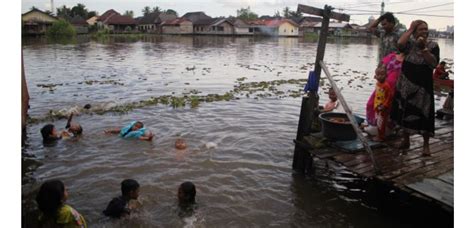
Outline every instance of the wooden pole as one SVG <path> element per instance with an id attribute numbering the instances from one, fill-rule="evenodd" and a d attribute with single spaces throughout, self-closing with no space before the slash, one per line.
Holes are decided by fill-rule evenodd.
<path id="1" fill-rule="evenodd" d="M 347 116 L 349 119 L 354 130 L 368 153 L 369 153 L 375 173 L 377 174 L 379 173 L 379 169 L 376 162 L 371 149 L 369 145 L 368 144 L 367 140 L 363 135 L 361 130 L 358 125 L 356 120 L 352 113 L 352 111 L 348 106 L 345 100 L 336 84 L 325 65 L 324 61 L 320 61 L 320 65 L 324 71 L 330 82 L 339 100 L 345 111 Z"/>
<path id="2" fill-rule="evenodd" d="M 21 81 L 22 103 L 21 108 L 22 134 L 22 144 L 23 144 L 26 138 L 26 129 L 27 113 L 29 105 L 29 95 L 26 82 L 24 70 L 23 53 L 21 55 Z"/>

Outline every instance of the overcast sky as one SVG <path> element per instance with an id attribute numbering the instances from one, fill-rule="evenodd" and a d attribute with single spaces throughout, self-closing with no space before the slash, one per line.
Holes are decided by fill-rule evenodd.
<path id="1" fill-rule="evenodd" d="M 324 1 L 316 0 L 166 0 L 162 1 L 152 0 L 53 0 L 55 9 L 65 4 L 68 7 L 72 7 L 78 3 L 84 4 L 88 10 L 93 10 L 102 13 L 109 9 L 113 9 L 123 14 L 126 10 L 133 10 L 135 17 L 142 15 L 142 10 L 146 5 L 151 7 L 158 6 L 163 9 L 174 9 L 181 16 L 187 12 L 198 11 L 203 11 L 211 17 L 236 15 L 236 10 L 245 7 L 250 6 L 251 10 L 259 15 L 273 15 L 287 6 L 292 10 L 296 10 L 298 3 L 304 4 L 316 7 L 323 8 L 325 4 L 338 8 L 346 9 L 345 13 L 350 14 L 352 19 L 351 23 L 363 24 L 367 23 L 368 19 L 371 15 L 378 16 L 381 8 L 381 0 L 328 0 Z M 415 19 L 422 19 L 428 22 L 430 27 L 439 30 L 445 30 L 447 25 L 453 25 L 454 21 L 453 0 L 385 0 L 385 11 L 398 12 L 405 12 L 414 14 L 437 15 L 445 15 L 451 17 L 440 17 L 416 15 L 411 15 L 395 14 L 398 19 L 408 27 L 411 21 Z M 22 13 L 27 12 L 33 5 L 42 10 L 46 10 L 50 9 L 51 0 L 22 0 Z"/>

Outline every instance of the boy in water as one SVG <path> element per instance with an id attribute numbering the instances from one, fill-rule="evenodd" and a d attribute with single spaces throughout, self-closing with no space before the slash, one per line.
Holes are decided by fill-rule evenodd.
<path id="1" fill-rule="evenodd" d="M 118 197 L 113 198 L 109 203 L 107 207 L 103 212 L 104 215 L 114 218 L 119 218 L 130 214 L 131 210 L 136 209 L 130 204 L 130 200 L 137 200 L 139 196 L 140 188 L 140 184 L 135 180 L 131 179 L 127 179 L 121 182 L 121 189 L 122 195 Z"/>
<path id="2" fill-rule="evenodd" d="M 80 124 L 73 122 L 72 121 L 73 114 L 71 113 L 68 119 L 68 121 L 65 128 L 67 129 L 60 132 L 58 132 L 53 124 L 46 124 L 40 131 L 42 135 L 43 141 L 45 143 L 52 143 L 60 139 L 66 138 L 74 136 L 75 137 L 81 135 L 83 130 Z"/>
<path id="3" fill-rule="evenodd" d="M 153 133 L 145 128 L 143 123 L 139 121 L 132 121 L 131 123 L 124 127 L 120 129 L 121 128 L 116 128 L 105 130 L 104 132 L 108 134 L 119 134 L 121 137 L 126 138 L 134 138 L 142 140 L 151 141 L 153 138 Z"/>
<path id="4" fill-rule="evenodd" d="M 339 103 L 337 99 L 337 96 L 333 88 L 329 88 L 328 95 L 330 100 L 324 105 L 323 110 L 320 111 L 322 112 L 330 112 L 336 110 L 338 110 L 339 106 Z"/>
<path id="5" fill-rule="evenodd" d="M 374 107 L 376 114 L 378 134 L 373 140 L 379 142 L 384 141 L 385 137 L 385 130 L 387 126 L 389 110 L 391 104 L 393 92 L 391 88 L 386 80 L 387 75 L 385 66 L 382 65 L 376 69 L 376 74 L 374 77 L 377 81 L 376 85 L 374 103 Z"/>

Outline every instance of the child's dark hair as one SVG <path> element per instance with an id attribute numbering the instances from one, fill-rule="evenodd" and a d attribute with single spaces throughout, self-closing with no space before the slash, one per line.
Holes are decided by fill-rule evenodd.
<path id="1" fill-rule="evenodd" d="M 184 195 L 183 202 L 181 203 L 195 203 L 195 199 L 196 191 L 195 185 L 191 182 L 187 181 L 188 182 L 183 182 L 180 186 L 180 188 Z"/>
<path id="2" fill-rule="evenodd" d="M 381 16 L 380 17 L 380 21 L 385 20 L 383 19 L 387 20 L 387 22 L 394 24 L 396 23 L 395 17 L 394 17 L 393 13 L 389 12 L 387 12 Z"/>
<path id="3" fill-rule="evenodd" d="M 442 61 L 438 64 L 443 65 L 447 64 L 446 63 L 445 61 Z"/>
<path id="4" fill-rule="evenodd" d="M 121 182 L 121 191 L 123 196 L 127 196 L 131 191 L 135 191 L 136 190 L 140 187 L 139 183 L 135 180 L 131 179 L 126 179 Z"/>
<path id="5" fill-rule="evenodd" d="M 51 141 L 57 139 L 50 136 L 52 134 L 54 127 L 54 125 L 52 124 L 47 124 L 41 128 L 41 131 L 40 129 L 42 135 L 43 141 Z"/>
<path id="6" fill-rule="evenodd" d="M 65 190 L 65 187 L 62 181 L 58 180 L 50 180 L 42 184 L 36 197 L 36 201 L 38 205 L 39 210 L 40 210 L 48 217 L 55 217 L 58 210 L 63 203 L 64 194 Z"/>

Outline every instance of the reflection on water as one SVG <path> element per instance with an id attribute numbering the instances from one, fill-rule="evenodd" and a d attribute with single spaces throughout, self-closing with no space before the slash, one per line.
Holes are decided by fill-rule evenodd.
<path id="1" fill-rule="evenodd" d="M 175 109 L 162 104 L 136 109 L 126 114 L 79 115 L 75 120 L 82 124 L 85 133 L 78 141 L 64 140 L 54 147 L 43 147 L 39 131 L 44 123 L 29 125 L 27 143 L 22 156 L 38 164 L 36 170 L 24 170 L 25 176 L 32 177 L 23 182 L 23 207 L 33 211 L 34 191 L 44 180 L 58 178 L 64 181 L 70 193 L 68 202 L 83 214 L 91 227 L 214 227 L 291 226 L 302 227 L 315 226 L 358 227 L 403 226 L 394 219 L 381 216 L 377 211 L 364 206 L 356 197 L 343 197 L 338 193 L 350 190 L 356 192 L 361 189 L 349 185 L 358 179 L 344 172 L 330 173 L 322 167 L 318 169 L 318 181 L 308 181 L 301 177 L 292 175 L 291 164 L 301 99 L 288 96 L 250 97 L 243 95 L 237 99 L 200 104 L 198 108 L 183 107 Z M 245 82 L 303 79 L 314 66 L 316 43 L 294 38 L 155 36 L 145 36 L 135 43 L 119 37 L 95 42 L 84 36 L 72 45 L 50 44 L 45 41 L 25 41 L 23 48 L 26 75 L 30 96 L 30 116 L 41 116 L 52 110 L 66 109 L 87 104 L 94 106 L 112 103 L 128 103 L 163 95 L 180 96 L 194 89 L 203 94 L 222 94 L 235 88 L 239 78 L 245 77 Z M 377 48 L 376 41 L 331 39 L 326 48 L 325 60 L 347 99 L 356 113 L 364 113 L 365 103 L 374 86 L 372 73 L 376 64 Z M 120 194 L 120 182 L 126 178 L 134 178 L 140 182 L 143 205 L 141 212 L 124 221 L 109 221 L 100 214 L 111 198 Z M 132 120 L 140 120 L 156 134 L 153 142 L 137 142 L 103 134 L 104 129 L 123 125 Z M 185 181 L 196 183 L 198 209 L 192 217 L 181 219 L 177 213 L 176 195 L 179 184 Z M 440 40 L 442 58 L 452 59 L 452 41 Z M 188 149 L 180 152 L 173 147 L 176 138 L 186 139 Z M 320 92 L 322 102 L 327 101 L 327 82 L 322 78 L 323 88 Z M 302 90 L 301 84 L 284 85 L 285 91 Z M 65 125 L 65 120 L 58 120 L 53 123 L 60 129 Z M 34 221 L 34 214 L 24 214 L 26 221 Z"/>

